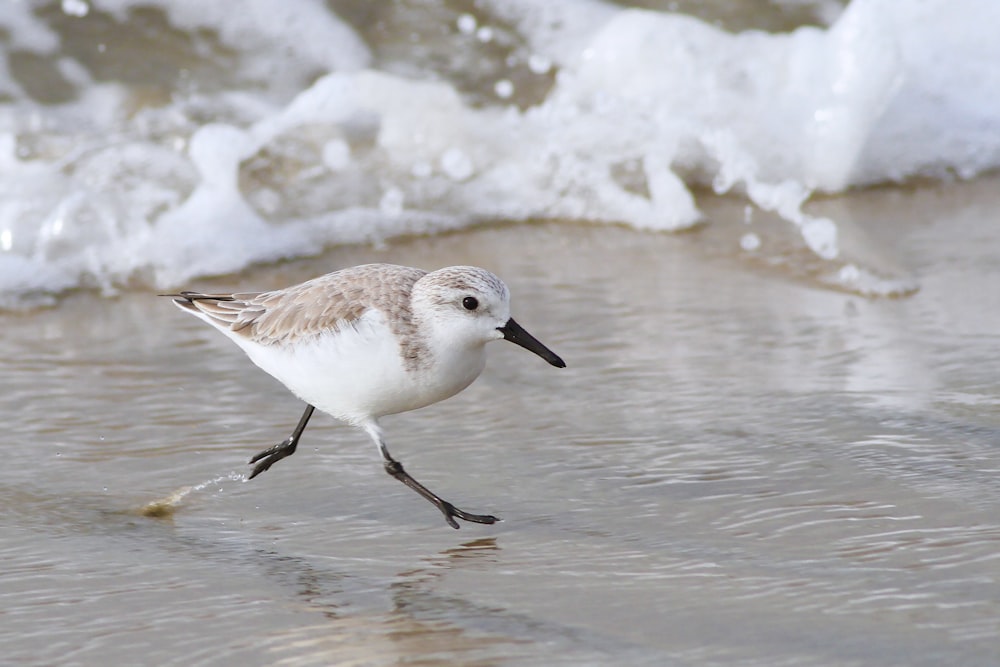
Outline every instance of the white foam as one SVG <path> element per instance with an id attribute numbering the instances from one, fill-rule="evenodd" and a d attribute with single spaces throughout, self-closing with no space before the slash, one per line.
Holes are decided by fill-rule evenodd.
<path id="1" fill-rule="evenodd" d="M 235 57 L 245 87 L 177 96 L 160 107 L 144 104 L 140 96 L 118 84 L 96 82 L 82 64 L 62 55 L 58 68 L 79 95 L 64 105 L 42 107 L 29 98 L 0 55 L 0 91 L 13 99 L 0 112 L 0 283 L 5 305 L 80 285 L 110 290 L 137 281 L 168 289 L 202 275 L 237 271 L 250 263 L 319 252 L 328 244 L 376 241 L 395 235 L 455 229 L 485 219 L 562 219 L 625 224 L 649 230 L 681 230 L 701 220 L 693 185 L 744 195 L 755 207 L 775 212 L 800 230 L 803 240 L 819 257 L 832 261 L 830 281 L 857 291 L 891 291 L 872 268 L 840 258 L 837 220 L 809 217 L 801 208 L 815 190 L 838 192 L 855 185 L 950 173 L 968 177 L 1000 165 L 1000 45 L 991 32 L 1000 22 L 1000 4 L 990 0 L 852 1 L 829 29 L 805 27 L 786 34 L 728 33 L 689 16 L 616 7 L 593 0 L 509 1 L 486 3 L 490 15 L 457 17 L 450 29 L 492 43 L 502 41 L 495 26 L 511 26 L 525 43 L 523 54 L 505 57 L 555 84 L 541 99 L 525 104 L 530 87 L 496 72 L 484 90 L 495 84 L 496 107 L 472 103 L 444 78 L 428 80 L 368 69 L 372 55 L 357 35 L 319 0 L 278 3 L 250 0 L 238 11 L 193 0 L 154 2 L 177 30 L 212 30 Z M 15 2 L 0 17 L 14 47 L 41 54 L 59 54 L 59 36 L 23 5 Z M 70 11 L 107 12 L 125 22 L 140 0 L 63 3 Z M 743 243 L 762 249 L 751 225 L 743 236 Z"/>
<path id="2" fill-rule="evenodd" d="M 165 12 L 172 25 L 187 31 L 210 28 L 225 44 L 244 55 L 240 65 L 252 77 L 280 76 L 285 71 L 275 66 L 280 62 L 297 62 L 300 66 L 323 67 L 329 70 L 352 71 L 367 66 L 371 57 L 368 48 L 350 27 L 328 10 L 322 0 L 240 0 L 238 7 L 222 2 L 205 2 L 201 0 L 174 0 L 155 2 L 144 0 L 101 0 L 100 9 L 114 14 L 123 20 L 132 9 L 152 4 Z"/>
<path id="3" fill-rule="evenodd" d="M 474 168 L 472 163 L 468 156 L 459 148 L 448 148 L 442 155 L 440 161 L 441 170 L 451 179 L 455 181 L 463 181 L 471 177 L 474 172 Z"/>
<path id="4" fill-rule="evenodd" d="M 463 14 L 457 19 L 456 24 L 457 27 L 460 32 L 467 35 L 472 34 L 477 29 L 477 21 L 475 17 L 470 14 Z"/>
<path id="5" fill-rule="evenodd" d="M 64 13 L 70 16 L 77 17 L 82 17 L 86 16 L 90 9 L 90 7 L 86 0 L 62 0 L 61 4 L 61 8 Z"/>
<path id="6" fill-rule="evenodd" d="M 499 79 L 494 85 L 494 90 L 497 96 L 502 99 L 508 99 L 513 95 L 515 90 L 514 85 L 509 79 Z"/>
<path id="7" fill-rule="evenodd" d="M 322 159 L 325 166 L 332 171 L 340 171 L 345 169 L 349 166 L 351 158 L 349 144 L 342 139 L 338 138 L 329 141 L 324 144 L 322 150 Z"/>

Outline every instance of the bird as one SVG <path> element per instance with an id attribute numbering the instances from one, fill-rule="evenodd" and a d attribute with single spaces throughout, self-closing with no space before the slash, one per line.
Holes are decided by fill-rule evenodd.
<path id="1" fill-rule="evenodd" d="M 294 452 L 315 409 L 364 431 L 377 447 L 385 471 L 437 507 L 452 528 L 460 528 L 458 520 L 491 525 L 501 519 L 493 515 L 469 513 L 448 502 L 414 479 L 389 452 L 379 418 L 422 408 L 454 396 L 470 385 L 484 371 L 486 343 L 503 339 L 527 349 L 557 368 L 565 368 L 565 362 L 511 318 L 509 289 L 499 277 L 477 266 L 453 266 L 431 271 L 390 264 L 365 264 L 335 271 L 289 287 L 272 291 L 214 294 L 185 291 L 167 295 L 177 307 L 216 328 L 242 349 L 254 364 L 280 382 L 307 405 L 290 436 L 250 458 L 251 480 Z"/>

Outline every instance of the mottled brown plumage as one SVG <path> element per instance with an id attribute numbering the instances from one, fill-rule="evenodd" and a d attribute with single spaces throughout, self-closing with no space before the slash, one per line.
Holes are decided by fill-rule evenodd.
<path id="1" fill-rule="evenodd" d="M 175 295 L 180 306 L 193 312 L 199 311 L 230 330 L 262 345 L 287 345 L 322 334 L 335 332 L 351 325 L 370 309 L 380 310 L 401 343 L 400 352 L 408 369 L 417 368 L 421 361 L 421 338 L 413 335 L 414 324 L 409 296 L 413 285 L 428 272 L 416 268 L 381 264 L 370 264 L 343 269 L 285 289 L 257 293 L 211 294 L 185 292 Z"/>
<path id="2" fill-rule="evenodd" d="M 370 308 L 377 308 L 387 315 L 390 322 L 408 310 L 409 299 L 400 299 L 402 290 L 408 293 L 416 281 L 427 272 L 409 267 L 382 265 L 363 265 L 340 270 L 285 289 L 257 293 L 209 294 L 186 292 L 176 295 L 186 300 L 180 304 L 190 310 L 199 310 L 218 322 L 258 343 L 267 345 L 288 343 L 318 334 L 337 331 L 355 321 Z"/>

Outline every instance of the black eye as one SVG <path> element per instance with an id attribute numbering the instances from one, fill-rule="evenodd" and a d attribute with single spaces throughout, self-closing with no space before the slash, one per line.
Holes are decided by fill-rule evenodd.
<path id="1" fill-rule="evenodd" d="M 473 297 L 469 296 L 464 298 L 462 303 L 464 308 L 470 311 L 476 310 L 479 304 L 478 300 Z"/>

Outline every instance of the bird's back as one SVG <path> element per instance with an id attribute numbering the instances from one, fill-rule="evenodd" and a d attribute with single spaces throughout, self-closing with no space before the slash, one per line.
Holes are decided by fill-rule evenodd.
<path id="1" fill-rule="evenodd" d="M 389 321 L 404 327 L 412 324 L 409 297 L 413 286 L 426 272 L 416 268 L 384 264 L 369 264 L 343 269 L 281 290 L 227 294 L 206 294 L 194 292 L 182 292 L 174 296 L 174 303 L 183 310 L 197 316 L 240 343 L 240 339 L 260 345 L 294 344 L 321 334 L 335 332 L 358 320 L 369 308 L 381 311 Z"/>

